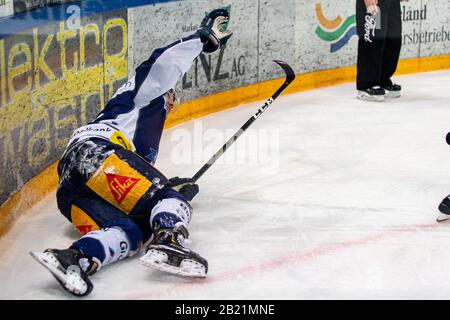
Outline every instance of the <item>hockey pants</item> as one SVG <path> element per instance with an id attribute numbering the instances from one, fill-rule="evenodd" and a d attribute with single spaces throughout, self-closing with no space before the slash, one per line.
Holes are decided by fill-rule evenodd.
<path id="1" fill-rule="evenodd" d="M 147 161 L 136 154 L 108 141 L 100 139 L 91 139 L 83 142 L 70 149 L 59 163 L 58 170 L 60 182 L 57 192 L 57 201 L 58 207 L 62 214 L 83 234 L 100 229 L 118 226 L 126 232 L 131 241 L 132 251 L 136 249 L 142 242 L 146 242 L 152 236 L 152 227 L 150 223 L 151 212 L 160 200 L 169 199 L 177 199 L 189 206 L 186 200 L 177 192 L 169 188 L 161 186 L 167 183 L 167 178 L 156 169 Z"/>

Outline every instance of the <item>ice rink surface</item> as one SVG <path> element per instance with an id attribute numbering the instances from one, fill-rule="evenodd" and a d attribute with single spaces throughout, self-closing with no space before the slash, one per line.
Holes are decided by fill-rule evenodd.
<path id="1" fill-rule="evenodd" d="M 397 82 L 403 85 L 403 98 L 382 103 L 361 102 L 355 98 L 354 84 L 345 84 L 281 97 L 269 109 L 230 150 L 230 156 L 213 167 L 199 181 L 201 191 L 194 201 L 194 215 L 190 227 L 192 248 L 209 260 L 209 274 L 206 280 L 186 280 L 140 266 L 137 256 L 106 267 L 93 276 L 94 292 L 86 299 L 450 299 L 450 223 L 436 223 L 437 207 L 441 200 L 450 193 L 450 147 L 444 141 L 450 126 L 450 70 L 397 77 Z M 69 246 L 78 236 L 57 209 L 53 192 L 21 217 L 8 234 L 0 240 L 0 299 L 76 299 L 63 291 L 50 274 L 29 256 L 28 252 Z M 261 106 L 258 102 L 225 111 L 167 130 L 164 135 L 157 167 L 170 176 L 192 176 L 201 165 L 198 152 L 204 150 L 206 159 L 225 141 L 217 138 L 236 130 Z M 191 133 L 192 157 L 179 155 L 186 150 L 187 133 Z M 243 162 L 238 159 L 238 154 L 245 155 Z M 186 163 L 177 163 L 182 157 Z"/>

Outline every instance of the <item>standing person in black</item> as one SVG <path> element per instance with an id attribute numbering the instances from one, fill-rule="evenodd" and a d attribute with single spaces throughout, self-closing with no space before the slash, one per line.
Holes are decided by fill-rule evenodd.
<path id="1" fill-rule="evenodd" d="M 363 100 L 376 101 L 384 101 L 385 98 L 400 98 L 401 86 L 393 83 L 391 79 L 397 68 L 402 42 L 402 28 L 401 9 L 400 2 L 405 0 L 357 0 L 356 6 L 357 28 L 359 38 L 357 66 L 357 82 L 358 98 Z"/>

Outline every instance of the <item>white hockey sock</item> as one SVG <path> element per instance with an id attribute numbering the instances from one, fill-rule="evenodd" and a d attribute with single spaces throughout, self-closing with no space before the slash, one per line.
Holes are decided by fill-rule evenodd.
<path id="1" fill-rule="evenodd" d="M 156 206 L 153 208 L 150 219 L 150 224 L 153 228 L 155 221 L 163 228 L 174 228 L 178 224 L 183 224 L 186 228 L 191 220 L 192 214 L 192 207 L 187 203 L 179 199 L 173 198 L 167 198 L 169 199 L 164 199 L 158 202 Z"/>
<path id="2" fill-rule="evenodd" d="M 119 227 L 113 227 L 111 228 L 103 229 L 90 232 L 73 244 L 73 247 L 80 249 L 86 257 L 95 259 L 101 263 L 101 266 L 105 266 L 130 256 L 130 242 L 125 232 Z"/>

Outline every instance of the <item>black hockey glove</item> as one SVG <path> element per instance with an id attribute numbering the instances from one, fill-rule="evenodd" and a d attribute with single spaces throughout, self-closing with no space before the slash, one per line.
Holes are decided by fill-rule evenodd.
<path id="1" fill-rule="evenodd" d="M 199 186 L 193 182 L 191 178 L 185 178 L 176 177 L 169 179 L 169 184 L 167 185 L 184 196 L 188 201 L 192 201 L 192 200 L 199 191 Z"/>
<path id="2" fill-rule="evenodd" d="M 192 201 L 194 197 L 198 194 L 199 190 L 199 186 L 196 184 L 186 184 L 188 185 L 184 185 L 178 192 L 189 201 Z"/>
<path id="3" fill-rule="evenodd" d="M 174 177 L 170 179 L 169 180 L 169 187 L 170 187 L 175 190 L 178 191 L 184 186 L 188 184 L 193 184 L 193 182 L 191 178 L 186 178 Z"/>
<path id="4" fill-rule="evenodd" d="M 227 10 L 223 9 L 216 9 L 209 13 L 203 20 L 197 32 L 199 35 L 201 40 L 204 45 L 203 50 L 204 53 L 212 53 L 216 51 L 226 44 L 228 40 L 232 35 L 232 32 L 226 30 L 229 19 L 229 14 Z"/>

